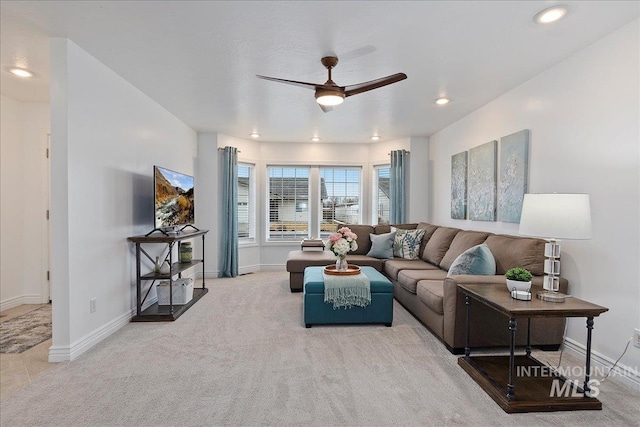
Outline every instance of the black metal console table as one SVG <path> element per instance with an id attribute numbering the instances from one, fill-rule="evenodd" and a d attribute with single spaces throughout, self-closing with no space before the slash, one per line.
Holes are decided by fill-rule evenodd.
<path id="1" fill-rule="evenodd" d="M 155 232 L 151 234 L 128 237 L 128 241 L 135 243 L 136 247 L 136 315 L 131 321 L 174 321 L 209 291 L 205 286 L 204 271 L 204 249 L 205 235 L 210 230 L 197 230 L 191 232 L 181 231 L 169 235 L 159 232 Z M 173 303 L 173 286 L 174 276 L 181 277 L 183 271 L 196 266 L 202 264 L 202 288 L 196 288 L 194 283 L 193 297 L 187 304 L 179 305 Z M 141 273 L 141 255 L 146 256 L 152 263 L 156 261 L 145 250 L 142 246 L 144 244 L 164 244 L 168 246 L 168 253 L 165 259 L 170 263 L 170 273 L 161 273 L 152 271 L 146 274 Z M 202 259 L 195 259 L 190 262 L 173 262 L 173 246 L 178 243 L 178 254 L 181 241 L 194 238 L 199 236 L 202 240 Z M 157 302 L 142 310 L 145 301 L 156 280 L 169 280 L 169 305 L 160 306 Z M 144 296 L 142 296 L 143 289 L 142 281 L 152 281 Z"/>

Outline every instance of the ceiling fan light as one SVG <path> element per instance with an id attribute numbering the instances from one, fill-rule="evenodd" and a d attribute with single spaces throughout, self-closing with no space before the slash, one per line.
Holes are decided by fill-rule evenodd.
<path id="1" fill-rule="evenodd" d="M 338 91 L 324 90 L 317 90 L 315 95 L 317 103 L 321 105 L 328 106 L 335 106 L 343 103 L 344 99 L 344 94 Z"/>

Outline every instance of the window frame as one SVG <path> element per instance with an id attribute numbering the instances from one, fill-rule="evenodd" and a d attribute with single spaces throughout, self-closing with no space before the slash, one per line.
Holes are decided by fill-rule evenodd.
<path id="1" fill-rule="evenodd" d="M 332 233 L 329 231 L 323 231 L 323 221 L 325 221 L 325 215 L 324 206 L 322 198 L 322 191 L 321 187 L 322 183 L 322 170 L 336 170 L 353 171 L 357 172 L 358 178 L 357 184 L 358 186 L 358 191 L 356 196 L 358 199 L 358 212 L 355 220 L 345 221 L 346 224 L 363 224 L 363 179 L 364 175 L 362 166 L 344 165 L 318 165 L 318 179 L 317 183 L 319 204 L 317 216 L 318 230 L 317 235 L 323 238 L 327 238 Z M 344 182 L 336 181 L 345 185 L 345 190 L 350 184 L 346 176 Z M 345 192 L 345 198 L 354 196 Z M 336 221 L 335 209 L 334 211 L 332 220 Z M 327 185 L 326 180 L 324 185 Z"/>
<path id="2" fill-rule="evenodd" d="M 265 228 L 264 233 L 265 243 L 284 243 L 299 242 L 304 238 L 311 234 L 312 223 L 311 206 L 311 199 L 312 195 L 311 190 L 311 166 L 304 164 L 267 164 L 265 172 L 266 181 L 265 190 L 265 203 L 263 203 L 266 210 L 264 217 Z M 303 170 L 307 170 L 307 198 L 303 200 L 306 202 L 307 206 L 306 210 L 298 211 L 298 206 L 299 200 L 294 199 L 292 204 L 295 215 L 306 212 L 307 216 L 307 230 L 306 234 L 298 233 L 294 226 L 293 235 L 289 237 L 272 235 L 271 227 L 275 211 L 275 218 L 277 222 L 284 222 L 280 209 L 273 211 L 275 203 L 271 196 L 271 171 L 281 169 L 283 176 L 286 169 Z M 281 230 L 284 234 L 287 230 Z M 277 233 L 277 230 L 272 231 Z"/>

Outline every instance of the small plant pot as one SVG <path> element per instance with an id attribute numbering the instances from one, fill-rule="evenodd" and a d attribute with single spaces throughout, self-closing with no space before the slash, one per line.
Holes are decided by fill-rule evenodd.
<path id="1" fill-rule="evenodd" d="M 531 285 L 531 281 L 526 282 L 513 280 L 509 279 L 506 279 L 506 284 L 509 291 L 509 292 L 513 292 L 513 290 L 519 291 L 522 292 L 530 292 Z"/>

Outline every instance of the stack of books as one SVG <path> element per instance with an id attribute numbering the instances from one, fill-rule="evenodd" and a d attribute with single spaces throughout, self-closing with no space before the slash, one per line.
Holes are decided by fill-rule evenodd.
<path id="1" fill-rule="evenodd" d="M 316 238 L 311 238 L 303 239 L 301 243 L 301 250 L 304 251 L 323 251 L 325 246 L 323 240 Z"/>

